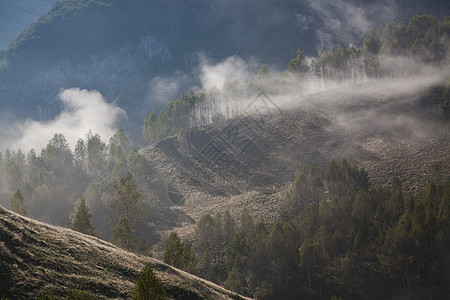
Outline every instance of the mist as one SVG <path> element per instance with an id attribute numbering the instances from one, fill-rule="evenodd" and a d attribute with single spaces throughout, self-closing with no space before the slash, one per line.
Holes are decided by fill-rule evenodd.
<path id="1" fill-rule="evenodd" d="M 39 151 L 44 148 L 55 133 L 63 134 L 72 149 L 76 144 L 77 140 L 81 138 L 83 139 L 88 132 L 98 133 L 104 140 L 108 140 L 118 129 L 119 122 L 125 119 L 126 115 L 125 111 L 117 106 L 113 103 L 108 103 L 104 97 L 97 91 L 84 90 L 77 88 L 73 88 L 60 91 L 58 98 L 63 107 L 62 112 L 52 120 L 42 122 L 33 120 L 28 120 L 8 126 L 7 132 L 13 132 L 12 136 L 5 136 L 7 133 L 2 133 L 2 141 L 0 145 L 3 152 L 7 149 L 13 150 L 20 149 L 26 152 L 32 149 Z"/>
<path id="2" fill-rule="evenodd" d="M 372 26 L 378 28 L 385 25 L 389 21 L 394 19 L 399 10 L 394 2 L 384 2 L 368 3 L 340 0 L 336 1 L 316 0 L 308 0 L 304 2 L 314 13 L 319 22 L 315 22 L 306 16 L 299 13 L 297 17 L 300 26 L 306 30 L 314 28 L 317 38 L 316 50 L 331 49 L 341 46 L 347 46 L 353 43 L 359 43 Z"/>
<path id="3" fill-rule="evenodd" d="M 157 76 L 149 81 L 148 86 L 148 95 L 147 99 L 150 106 L 155 106 L 159 107 L 177 98 L 184 92 L 189 89 L 197 91 L 200 89 L 195 83 L 195 79 L 184 72 L 179 70 L 175 72 L 170 76 L 164 77 Z"/>
<path id="4" fill-rule="evenodd" d="M 306 105 L 314 109 L 314 105 L 322 105 L 324 101 L 330 104 L 342 104 L 355 97 L 364 97 L 369 102 L 376 98 L 390 99 L 397 97 L 399 102 L 404 101 L 417 101 L 417 97 L 421 95 L 432 87 L 437 86 L 442 86 L 450 76 L 449 69 L 441 66 L 427 63 L 420 57 L 394 56 L 385 55 L 380 60 L 380 66 L 385 72 L 377 78 L 369 78 L 364 72 L 358 73 L 353 69 L 347 77 L 344 76 L 340 79 L 322 77 L 314 75 L 311 70 L 306 74 L 297 74 L 268 68 L 268 74 L 256 75 L 260 66 L 255 59 L 248 63 L 241 57 L 233 56 L 216 63 L 204 59 L 199 67 L 198 79 L 201 83 L 200 91 L 206 95 L 205 102 L 209 102 L 212 108 L 205 111 L 203 102 L 195 106 L 191 115 L 202 117 L 202 121 L 192 119 L 191 126 L 207 125 L 213 123 L 213 119 L 219 115 L 228 120 L 244 113 L 261 113 L 261 104 L 254 100 L 262 93 L 270 98 L 270 109 L 281 109 L 287 111 Z M 307 96 L 327 92 L 328 97 L 319 97 L 317 103 L 304 102 Z M 310 66 L 313 59 L 309 57 L 308 61 Z M 333 96 L 333 91 L 337 92 L 339 96 Z M 363 115 L 353 119 L 364 119 Z M 372 119 L 368 112 L 367 118 Z M 197 85 L 194 90 L 199 90 Z M 343 116 L 342 120 L 348 118 Z"/>
<path id="5" fill-rule="evenodd" d="M 255 59 L 249 59 L 249 62 L 238 56 L 234 55 L 223 60 L 215 64 L 205 57 L 202 57 L 199 69 L 201 70 L 199 78 L 200 77 L 201 84 L 203 89 L 210 89 L 214 87 L 219 89 L 223 89 L 225 83 L 234 81 L 235 80 L 244 81 L 252 78 L 257 71 L 259 66 Z"/>

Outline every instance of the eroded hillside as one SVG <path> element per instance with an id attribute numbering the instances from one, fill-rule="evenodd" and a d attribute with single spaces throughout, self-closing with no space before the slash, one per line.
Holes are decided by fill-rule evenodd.
<path id="1" fill-rule="evenodd" d="M 228 211 L 237 218 L 244 208 L 248 208 L 256 219 L 262 218 L 266 222 L 273 222 L 279 215 L 279 203 L 285 196 L 297 174 L 314 162 L 324 167 L 331 159 L 340 160 L 344 158 L 366 169 L 372 185 L 388 185 L 397 176 L 402 182 L 406 192 L 419 192 L 429 179 L 434 166 L 440 165 L 439 177 L 448 178 L 450 171 L 450 123 L 440 118 L 436 110 L 437 97 L 427 83 L 408 80 L 395 80 L 338 89 L 302 97 L 295 96 L 273 97 L 263 95 L 254 102 L 260 114 L 243 114 L 236 119 L 221 123 L 215 123 L 206 128 L 195 128 L 190 131 L 188 140 L 174 137 L 166 139 L 141 151 L 158 169 L 159 193 L 149 192 L 149 196 L 184 218 L 177 221 L 176 230 L 185 235 L 193 233 L 194 223 L 202 214 Z"/>

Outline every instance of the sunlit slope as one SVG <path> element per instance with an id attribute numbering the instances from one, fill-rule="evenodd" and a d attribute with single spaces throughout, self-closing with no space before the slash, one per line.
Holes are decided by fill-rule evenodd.
<path id="1" fill-rule="evenodd" d="M 268 222 L 275 220 L 278 216 L 280 202 L 285 196 L 292 182 L 300 172 L 314 163 L 324 166 L 331 160 L 345 159 L 367 169 L 372 185 L 389 185 L 396 176 L 402 181 L 405 190 L 409 192 L 419 192 L 429 179 L 434 165 L 441 165 L 440 176 L 448 177 L 450 173 L 450 123 L 439 116 L 436 106 L 438 99 L 431 88 L 412 80 L 387 81 L 354 87 L 347 87 L 302 97 L 295 95 L 271 98 L 265 102 L 273 107 L 263 120 L 256 115 L 243 115 L 235 120 L 221 124 L 212 124 L 209 128 L 191 129 L 188 142 L 179 137 L 169 138 L 140 152 L 158 167 L 162 189 L 166 188 L 166 193 L 159 193 L 158 197 L 195 220 L 205 213 L 214 213 L 228 210 L 237 217 L 247 207 L 257 219 L 261 217 Z M 242 136 L 251 137 L 251 143 L 245 145 Z M 235 132 L 240 130 L 247 133 L 240 136 Z M 178 231 L 188 230 L 184 224 Z"/>
<path id="2" fill-rule="evenodd" d="M 127 299 L 131 296 L 137 276 L 147 262 L 152 261 L 157 275 L 164 285 L 169 299 L 240 299 L 242 298 L 215 285 L 184 272 L 166 265 L 156 260 L 129 253 L 101 240 L 63 228 L 53 226 L 22 217 L 0 207 L 0 297 L 6 296 L 10 299 L 33 299 L 40 293 L 44 291 L 50 291 L 56 296 L 64 296 L 68 289 L 75 290 L 88 291 L 97 299 L 108 299 L 112 298 Z"/>

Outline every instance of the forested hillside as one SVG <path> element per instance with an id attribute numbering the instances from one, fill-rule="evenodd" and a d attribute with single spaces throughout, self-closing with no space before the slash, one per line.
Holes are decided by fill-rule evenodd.
<path id="1" fill-rule="evenodd" d="M 448 74 L 449 17 L 440 22 L 434 16 L 416 16 L 407 24 L 388 23 L 380 37 L 373 29 L 367 34 L 361 49 L 354 47 L 321 53 L 310 63 L 300 49 L 282 74 L 273 74 L 263 65 L 253 80 L 227 82 L 222 90 L 213 89 L 187 95 L 166 105 L 158 115 L 152 111 L 144 122 L 143 133 L 148 142 L 157 143 L 142 153 L 161 163 L 160 167 L 172 176 L 169 180 L 177 185 L 179 191 L 189 189 L 182 204 L 174 202 L 198 220 L 190 232 L 183 225 L 169 235 L 164 245 L 164 260 L 173 265 L 200 274 L 235 291 L 262 299 L 333 298 L 444 298 L 447 293 L 449 261 L 447 216 L 449 193 Z M 283 177 L 292 172 L 293 163 L 305 170 L 296 177 L 286 196 L 277 195 Z M 339 158 L 347 156 L 368 168 L 369 172 L 345 161 L 327 163 L 327 158 Z M 194 210 L 207 206 L 210 213 L 202 215 Z M 428 176 L 419 178 L 426 165 Z M 308 162 L 318 162 L 322 167 L 315 164 L 307 168 Z M 188 237 L 184 242 L 177 234 Z M 318 91 L 330 91 L 313 96 Z M 278 207 L 276 212 L 267 207 Z"/>
<path id="2" fill-rule="evenodd" d="M 396 177 L 388 188 L 370 186 L 367 172 L 343 160 L 339 162 L 331 161 L 325 170 L 313 165 L 298 175 L 285 199 L 281 202 L 281 218 L 269 225 L 262 219 L 253 219 L 248 211 L 244 210 L 238 220 L 230 216 L 229 212 L 203 215 L 196 223 L 192 254 L 187 255 L 181 243 L 173 244 L 174 237 L 170 236 L 165 245 L 164 260 L 172 265 L 197 273 L 234 291 L 261 299 L 289 299 L 308 298 L 312 299 L 349 298 L 355 299 L 402 298 L 444 298 L 449 292 L 450 253 L 448 249 L 450 240 L 450 181 L 442 182 L 429 181 L 425 192 L 419 196 L 405 194 L 400 180 Z M 196 267 L 191 263 L 197 258 Z"/>
<path id="3" fill-rule="evenodd" d="M 123 130 L 119 130 L 106 146 L 98 134 L 88 133 L 85 139 L 80 139 L 74 151 L 70 149 L 63 135 L 57 133 L 39 154 L 32 150 L 25 154 L 20 150 L 11 152 L 8 150 L 0 156 L 2 191 L 2 205 L 10 208 L 10 200 L 16 191 L 20 191 L 27 209 L 28 215 L 51 224 L 66 226 L 80 202 L 80 197 L 84 198 L 94 216 L 94 220 L 99 236 L 109 240 L 110 232 L 110 224 L 108 207 L 113 200 L 114 188 L 114 183 L 127 172 L 131 171 L 134 179 L 142 185 L 152 179 L 153 173 L 151 162 L 147 161 L 136 151 L 130 151 L 127 139 Z M 151 230 L 142 228 L 143 232 L 151 235 Z"/>
<path id="4" fill-rule="evenodd" d="M 441 298 L 448 294 L 450 259 L 448 250 L 450 231 L 450 181 L 443 181 L 442 168 L 436 165 L 423 195 L 415 196 L 404 193 L 401 180 L 396 177 L 388 188 L 374 187 L 369 184 L 369 174 L 364 170 L 343 160 L 339 162 L 331 161 L 325 169 L 312 165 L 297 176 L 284 200 L 280 204 L 280 217 L 273 225 L 256 218 L 245 208 L 238 219 L 231 216 L 228 211 L 202 215 L 196 223 L 194 234 L 190 243 L 181 242 L 177 234 L 172 233 L 164 244 L 164 261 L 172 265 L 223 285 L 236 292 L 263 299 L 294 298 L 302 297 L 317 298 L 330 298 L 334 296 L 353 298 L 389 297 L 396 295 L 403 297 L 426 297 Z M 23 256 L 21 272 L 6 268 L 0 274 L 4 280 L 14 280 L 12 287 L 19 289 L 19 276 L 29 268 L 35 268 L 38 261 L 45 259 L 44 254 L 57 243 L 59 249 L 72 249 L 77 242 L 81 248 L 85 243 L 90 243 L 90 258 L 94 254 L 92 244 L 100 249 L 114 251 L 121 255 L 121 265 L 125 254 L 107 245 L 96 244 L 95 239 L 78 236 L 63 229 L 40 224 L 3 211 L 1 231 L 4 247 L 14 249 L 16 255 Z M 95 290 L 87 287 L 87 282 L 92 281 L 90 270 L 78 269 L 76 273 L 84 272 L 84 282 L 69 279 L 50 283 L 40 292 L 73 293 L 83 294 L 77 290 L 91 291 L 98 295 L 119 295 L 119 291 L 103 288 L 108 277 L 106 273 L 102 282 L 94 282 Z M 191 291 L 180 292 L 178 278 L 176 285 L 165 273 L 167 267 L 156 264 L 157 273 L 174 298 Z M 72 272 L 64 258 L 66 254 L 58 252 L 57 261 L 50 273 L 61 278 L 57 273 Z M 30 239 L 46 240 L 33 252 L 35 262 L 29 266 L 27 252 L 30 246 L 37 247 L 36 243 L 26 246 Z M 123 272 L 120 266 L 106 263 L 105 272 Z M 126 287 L 130 290 L 131 273 L 137 274 L 134 268 L 123 273 L 127 278 Z M 80 248 L 66 258 L 82 260 L 86 258 L 76 256 L 86 250 Z M 22 294 L 38 290 L 29 284 L 22 282 L 26 289 L 20 288 Z M 16 232 L 12 227 L 22 229 L 22 238 L 10 235 Z M 16 258 L 8 256 L 1 259 L 3 263 Z M 120 293 L 128 294 L 123 285 L 120 289 Z M 48 268 L 48 263 L 42 263 L 43 268 Z M 61 248 L 61 243 L 67 243 L 66 247 Z M 43 279 L 33 278 L 36 283 Z M 205 293 L 201 290 L 194 293 Z"/>
<path id="5" fill-rule="evenodd" d="M 58 287 L 44 281 L 62 297 L 67 289 L 88 290 L 105 297 L 130 296 L 130 278 L 135 276 L 149 255 L 245 296 L 266 299 L 444 298 L 450 291 L 450 91 L 450 16 L 416 15 L 406 22 L 389 22 L 382 28 L 368 28 L 358 45 L 317 52 L 312 58 L 296 37 L 289 40 L 278 57 L 271 56 L 280 49 L 276 30 L 285 26 L 280 18 L 264 24 L 265 32 L 255 29 L 272 1 L 253 11 L 251 4 L 236 4 L 237 15 L 249 14 L 249 28 L 233 22 L 235 16 L 226 17 L 229 7 L 220 1 L 184 1 L 180 8 L 167 1 L 90 0 L 61 2 L 1 52 L 0 91 L 7 118 L 15 119 L 15 105 L 25 111 L 36 103 L 35 112 L 44 121 L 62 110 L 62 119 L 89 102 L 98 108 L 71 115 L 69 127 L 76 127 L 83 117 L 99 119 L 109 114 L 124 117 L 126 127 L 118 129 L 110 138 L 88 130 L 71 146 L 62 132 L 56 132 L 43 149 L 6 149 L 0 153 L 0 205 L 17 213 L 54 225 L 66 227 L 92 237 L 33 221 L 0 208 L 1 218 L 0 264 L 7 266 L 0 279 L 24 282 L 24 297 L 31 294 L 42 281 L 38 275 L 28 286 L 23 279 L 35 264 L 52 270 L 53 279 L 63 274 L 68 281 L 58 281 Z M 184 82 L 194 90 L 156 105 L 146 98 L 154 76 L 176 75 L 182 79 L 185 63 L 204 76 L 206 67 L 215 77 L 200 89 L 193 80 Z M 244 60 L 236 56 L 214 66 L 195 64 L 191 54 L 201 50 L 214 53 L 221 59 L 240 51 L 274 58 L 240 79 L 228 80 L 219 74 L 232 63 L 231 72 L 239 72 Z M 73 278 L 71 272 L 86 272 L 87 278 L 99 270 L 72 269 L 64 260 L 95 265 L 81 245 L 74 242 L 77 238 L 93 249 L 100 262 L 98 268 L 126 278 L 118 285 L 105 279 L 114 290 L 109 291 L 104 282 Z M 222 27 L 215 32 L 214 24 L 226 24 L 232 28 L 245 28 L 256 41 L 274 37 L 267 49 L 256 43 L 251 47 L 235 42 L 240 39 Z M 28 255 L 27 246 L 41 253 L 76 245 L 75 254 L 63 252 L 46 267 L 48 257 Z M 209 288 L 194 292 L 197 298 L 208 298 L 209 293 L 218 293 L 217 298 L 239 297 L 208 283 Z M 75 82 L 80 88 L 97 89 L 102 93 L 73 89 L 83 102 L 69 101 L 59 89 L 69 88 Z M 60 123 L 27 121 L 21 128 L 57 128 Z M 148 146 L 133 150 L 132 142 L 137 126 Z M 185 296 L 170 276 L 161 282 L 171 287 L 172 298 Z M 101 257 L 101 252 L 119 253 L 132 267 Z M 0 284 L 0 296 L 14 296 L 21 287 Z M 158 263 L 156 275 L 185 274 Z M 70 42 L 55 45 L 54 53 L 47 48 L 53 39 L 64 40 L 71 35 Z M 280 71 L 273 62 L 290 52 Z M 171 90 L 179 87 L 158 76 L 158 81 Z M 187 285 L 198 287 L 198 278 L 189 277 Z M 288 1 L 280 9 L 290 11 L 296 3 Z M 105 109 L 101 93 L 114 102 Z M 5 136 L 15 134 L 6 125 Z M 84 30 L 73 26 L 82 20 Z M 109 241 L 124 252 L 100 240 Z M 118 124 L 107 123 L 109 130 Z"/>

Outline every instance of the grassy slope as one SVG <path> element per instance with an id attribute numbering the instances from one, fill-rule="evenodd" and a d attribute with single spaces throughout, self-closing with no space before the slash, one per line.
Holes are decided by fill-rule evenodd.
<path id="1" fill-rule="evenodd" d="M 171 267 L 151 258 L 134 255 L 103 241 L 65 228 L 57 227 L 36 221 L 16 214 L 0 207 L 0 297 L 5 296 L 14 299 L 33 299 L 40 291 L 51 290 L 56 295 L 64 295 L 67 289 L 73 289 L 89 291 L 98 299 L 112 298 L 127 299 L 131 294 L 138 274 L 145 264 L 150 261 L 153 265 L 157 275 L 164 284 L 169 299 L 242 299 L 242 298 L 218 286 L 177 269 Z"/>

